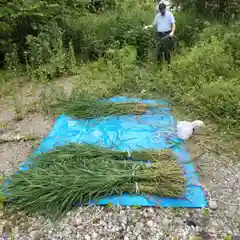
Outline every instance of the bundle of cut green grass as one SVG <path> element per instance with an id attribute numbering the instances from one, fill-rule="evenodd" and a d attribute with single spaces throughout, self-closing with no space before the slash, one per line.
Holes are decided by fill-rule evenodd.
<path id="1" fill-rule="evenodd" d="M 185 185 L 185 180 L 181 169 L 176 162 L 165 158 L 150 164 L 145 164 L 135 161 L 124 160 L 126 157 L 125 153 L 118 152 L 99 148 L 82 145 L 76 145 L 72 144 L 64 147 L 59 147 L 51 152 L 40 155 L 33 164 L 32 170 L 13 175 L 6 187 L 7 192 L 12 193 L 8 196 L 8 200 L 13 199 L 12 203 L 19 208 L 31 213 L 36 212 L 43 214 L 55 219 L 61 216 L 72 208 L 72 204 L 77 202 L 86 203 L 90 200 L 97 200 L 102 197 L 125 193 L 136 194 L 152 194 L 171 197 L 182 196 Z"/>
<path id="2" fill-rule="evenodd" d="M 76 97 L 74 98 L 70 98 L 70 99 L 66 101 L 60 102 L 54 106 L 52 107 L 56 109 L 57 113 L 61 113 L 63 112 L 67 115 L 77 118 L 86 119 L 96 118 L 99 117 L 116 116 L 132 114 L 135 115 L 140 115 L 146 113 L 147 109 L 147 105 L 142 103 L 130 102 L 118 103 L 99 101 L 89 100 L 81 98 Z"/>
<path id="3" fill-rule="evenodd" d="M 51 151 L 47 153 L 42 154 L 33 157 L 33 161 L 35 165 L 43 167 L 47 167 L 52 165 L 52 159 L 54 159 L 55 163 L 57 162 L 61 164 L 67 161 L 71 161 L 73 163 L 77 161 L 81 158 L 85 159 L 86 158 L 91 159 L 100 157 L 109 158 L 117 160 L 123 160 L 132 159 L 138 161 L 150 161 L 154 162 L 161 161 L 169 161 L 171 162 L 176 161 L 176 158 L 170 150 L 155 150 L 141 151 L 131 152 L 131 156 L 126 152 L 117 151 L 100 147 L 87 144 L 79 144 L 71 143 L 64 146 L 56 147 Z"/>

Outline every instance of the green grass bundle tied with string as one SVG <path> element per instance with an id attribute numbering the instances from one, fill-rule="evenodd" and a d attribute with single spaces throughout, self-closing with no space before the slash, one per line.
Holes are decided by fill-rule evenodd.
<path id="1" fill-rule="evenodd" d="M 83 98 L 77 97 L 73 98 L 68 99 L 70 100 L 60 102 L 54 106 L 52 108 L 56 108 L 56 112 L 59 113 L 63 113 L 63 112 L 67 115 L 77 118 L 86 119 L 96 118 L 99 117 L 116 116 L 132 114 L 135 115 L 140 115 L 146 113 L 147 109 L 148 106 L 146 104 L 134 102 L 127 102 L 117 103 L 100 101 L 88 100 Z"/>
<path id="2" fill-rule="evenodd" d="M 51 151 L 47 153 L 41 154 L 32 158 L 33 162 L 39 166 L 46 167 L 50 166 L 52 163 L 52 159 L 61 164 L 67 161 L 75 162 L 77 158 L 77 162 L 81 158 L 87 158 L 91 159 L 93 158 L 102 157 L 109 158 L 117 160 L 123 160 L 132 159 L 138 161 L 150 161 L 154 162 L 166 160 L 167 161 L 176 161 L 176 157 L 173 154 L 171 150 L 155 150 L 135 151 L 130 153 L 130 157 L 128 152 L 124 152 L 113 150 L 92 145 L 88 144 L 79 144 L 71 143 L 63 146 L 56 147 Z"/>
<path id="3" fill-rule="evenodd" d="M 7 196 L 8 200 L 13 199 L 12 203 L 19 208 L 31 213 L 37 212 L 55 219 L 63 215 L 72 208 L 72 204 L 77 202 L 86 203 L 90 200 L 97 200 L 102 197 L 125 193 L 136 194 L 151 194 L 173 197 L 182 196 L 185 188 L 185 179 L 182 171 L 175 161 L 170 161 L 164 158 L 150 164 L 146 164 L 136 161 L 126 160 L 126 154 L 120 152 L 83 145 L 70 144 L 66 146 L 57 148 L 51 152 L 42 154 L 35 159 L 31 170 L 13 175 L 6 187 L 7 192 L 12 193 Z"/>

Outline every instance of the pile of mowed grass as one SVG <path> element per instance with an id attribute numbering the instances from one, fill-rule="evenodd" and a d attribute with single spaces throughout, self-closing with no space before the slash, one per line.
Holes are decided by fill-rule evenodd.
<path id="1" fill-rule="evenodd" d="M 100 117 L 115 116 L 127 115 L 131 114 L 136 115 L 140 115 L 146 113 L 148 106 L 145 104 L 133 102 L 125 102 L 117 103 L 101 101 L 89 100 L 85 99 L 81 96 L 76 95 L 72 98 L 70 98 L 66 101 L 62 101 L 57 103 L 53 108 L 56 108 L 56 111 L 60 113 L 64 113 L 69 116 L 76 118 L 84 119 L 88 119 Z"/>
<path id="2" fill-rule="evenodd" d="M 119 152 L 86 145 L 70 144 L 62 147 L 58 147 L 50 152 L 41 154 L 33 159 L 32 169 L 26 172 L 21 171 L 11 177 L 6 185 L 6 190 L 9 194 L 6 200 L 11 202 L 14 206 L 27 212 L 33 213 L 37 212 L 55 219 L 62 216 L 71 209 L 74 203 L 87 203 L 91 200 L 98 200 L 99 198 L 114 195 L 121 195 L 124 193 L 149 195 L 147 194 L 152 194 L 171 197 L 182 196 L 185 188 L 185 179 L 182 171 L 176 160 L 164 152 L 151 151 L 147 152 L 138 152 L 132 154 L 133 160 L 128 160 L 126 153 Z M 147 159 L 153 162 L 145 163 L 137 160 Z"/>

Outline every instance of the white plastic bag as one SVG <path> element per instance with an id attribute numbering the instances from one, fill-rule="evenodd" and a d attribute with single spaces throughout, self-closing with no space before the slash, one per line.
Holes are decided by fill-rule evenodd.
<path id="1" fill-rule="evenodd" d="M 192 122 L 186 121 L 181 121 L 177 123 L 177 135 L 180 139 L 184 140 L 188 140 L 192 136 L 194 132 L 200 130 L 198 129 L 204 127 L 204 123 L 202 121 L 198 120 Z"/>

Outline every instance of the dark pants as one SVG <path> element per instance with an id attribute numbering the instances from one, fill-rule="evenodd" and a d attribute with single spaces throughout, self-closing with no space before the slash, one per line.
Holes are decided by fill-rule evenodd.
<path id="1" fill-rule="evenodd" d="M 170 48 L 166 46 L 165 42 L 167 41 L 167 40 L 163 38 L 170 34 L 171 31 L 167 31 L 169 32 L 157 32 L 156 35 L 156 53 L 157 59 L 158 61 L 162 61 L 164 56 L 165 61 L 169 64 L 170 64 L 171 60 L 171 55 Z"/>

